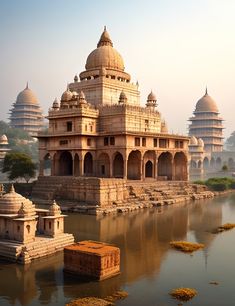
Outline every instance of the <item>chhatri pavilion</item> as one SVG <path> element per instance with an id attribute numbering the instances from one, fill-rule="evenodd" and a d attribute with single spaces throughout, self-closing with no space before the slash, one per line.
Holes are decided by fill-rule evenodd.
<path id="1" fill-rule="evenodd" d="M 131 76 L 125 71 L 123 58 L 113 46 L 113 42 L 105 28 L 97 44 L 97 48 L 88 55 L 84 71 L 74 77 L 74 82 L 69 83 L 59 102 L 56 98 L 48 112 L 49 128 L 48 133 L 38 133 L 39 142 L 40 172 L 39 180 L 46 182 L 45 171 L 45 164 L 51 163 L 50 177 L 57 177 L 59 186 L 59 177 L 68 178 L 79 178 L 83 185 L 79 189 L 84 188 L 84 178 L 92 178 L 124 180 L 143 180 L 151 178 L 155 180 L 168 180 L 186 181 L 188 177 L 188 146 L 189 138 L 185 136 L 170 134 L 165 123 L 160 114 L 155 94 L 151 92 L 146 99 L 145 106 L 141 106 L 138 85 L 131 82 Z M 69 192 L 75 198 L 80 199 L 76 192 Z M 89 193 L 86 189 L 83 193 Z"/>

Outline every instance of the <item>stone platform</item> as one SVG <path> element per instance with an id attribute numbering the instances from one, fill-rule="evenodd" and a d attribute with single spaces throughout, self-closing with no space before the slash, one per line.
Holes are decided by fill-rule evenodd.
<path id="1" fill-rule="evenodd" d="M 149 207 L 166 205 L 200 199 L 211 198 L 215 195 L 208 190 L 206 186 L 194 184 L 182 181 L 160 181 L 149 179 L 143 181 L 106 178 L 65 177 L 53 176 L 39 178 L 33 191 L 33 201 L 37 204 L 48 204 L 53 198 L 57 199 L 63 211 L 67 211 L 97 215 L 101 214 L 125 212 Z"/>
<path id="2" fill-rule="evenodd" d="M 120 273 L 120 248 L 104 243 L 93 241 L 83 241 L 69 246 L 64 249 L 64 268 L 65 272 L 96 279 L 100 281 L 117 275 Z"/>
<path id="3" fill-rule="evenodd" d="M 24 264 L 30 263 L 31 261 L 35 259 L 53 254 L 64 249 L 64 247 L 74 243 L 74 238 L 72 234 L 63 233 L 58 235 L 55 237 L 44 237 L 36 236 L 35 241 L 24 245 L 16 242 L 12 242 L 12 240 L 0 240 L 0 250 L 1 258 L 5 259 L 8 261 Z"/>

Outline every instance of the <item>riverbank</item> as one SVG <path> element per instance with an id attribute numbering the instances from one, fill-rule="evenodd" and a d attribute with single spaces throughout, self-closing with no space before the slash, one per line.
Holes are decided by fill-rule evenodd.
<path id="1" fill-rule="evenodd" d="M 166 182 L 160 181 L 127 181 L 126 184 L 125 199 L 117 200 L 108 205 L 89 205 L 89 204 L 71 200 L 58 199 L 57 201 L 60 205 L 63 212 L 72 212 L 95 215 L 102 215 L 122 213 L 145 209 L 146 208 L 159 207 L 167 205 L 172 205 L 178 203 L 184 203 L 197 200 L 213 198 L 215 194 L 205 186 L 188 182 L 176 182 L 170 181 Z M 37 199 L 33 200 L 36 204 L 47 205 L 48 200 Z"/>

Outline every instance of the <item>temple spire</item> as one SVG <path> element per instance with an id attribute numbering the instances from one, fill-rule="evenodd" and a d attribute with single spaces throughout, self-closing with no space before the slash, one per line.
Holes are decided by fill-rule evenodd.
<path id="1" fill-rule="evenodd" d="M 29 87 L 28 84 L 28 80 L 26 84 L 26 89 L 30 88 Z"/>
<path id="2" fill-rule="evenodd" d="M 208 92 L 207 87 L 206 85 L 205 95 L 208 95 Z"/>
<path id="3" fill-rule="evenodd" d="M 113 46 L 113 44 L 108 32 L 107 33 L 106 26 L 104 26 L 104 30 L 102 34 L 101 35 L 100 39 L 97 45 L 97 47 L 106 46 Z"/>

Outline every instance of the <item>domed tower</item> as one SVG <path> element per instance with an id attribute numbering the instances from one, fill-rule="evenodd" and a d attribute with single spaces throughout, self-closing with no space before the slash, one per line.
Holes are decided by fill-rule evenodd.
<path id="1" fill-rule="evenodd" d="M 26 88 L 18 94 L 17 98 L 15 103 L 13 103 L 13 107 L 10 111 L 10 126 L 14 128 L 18 128 L 28 132 L 32 136 L 36 136 L 38 131 L 42 129 L 44 124 L 43 123 L 43 118 L 42 111 L 40 107 L 39 103 L 35 95 L 29 87 L 28 88 L 28 82 Z"/>
<path id="2" fill-rule="evenodd" d="M 79 74 L 80 82 L 79 82 L 77 77 L 74 78 L 74 82 L 69 84 L 70 90 L 80 92 L 81 90 L 85 93 L 88 103 L 95 105 L 103 105 L 118 104 L 121 92 L 124 91 L 127 98 L 128 104 L 140 105 L 140 95 L 137 85 L 130 82 L 131 76 L 125 71 L 124 62 L 122 57 L 117 50 L 113 47 L 113 43 L 105 27 L 97 44 L 97 48 L 88 55 L 85 66 L 85 70 Z"/>
<path id="3" fill-rule="evenodd" d="M 198 101 L 194 112 L 194 116 L 189 119 L 191 122 L 189 126 L 189 135 L 197 137 L 202 139 L 204 143 L 204 147 L 206 152 L 218 152 L 222 151 L 223 147 L 223 119 L 219 116 L 219 112 L 216 103 L 208 94 L 207 89 L 206 90 L 205 95 L 200 99 Z"/>

